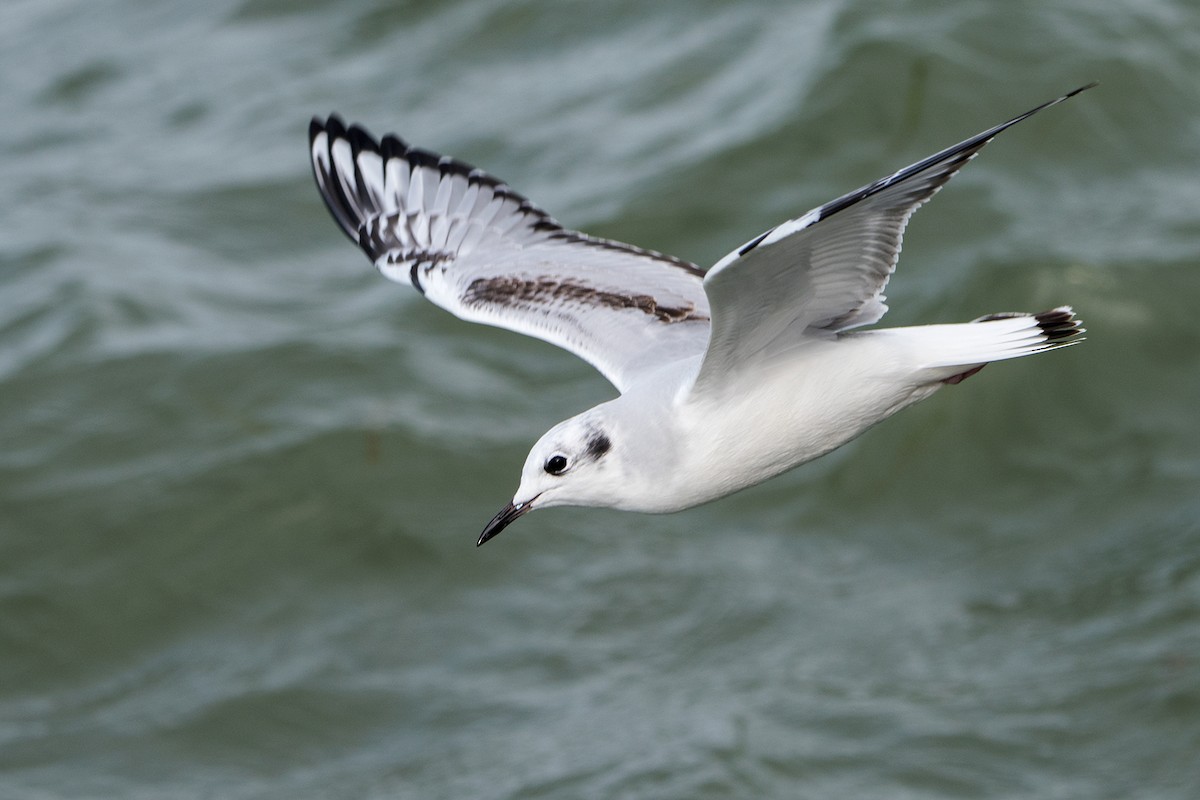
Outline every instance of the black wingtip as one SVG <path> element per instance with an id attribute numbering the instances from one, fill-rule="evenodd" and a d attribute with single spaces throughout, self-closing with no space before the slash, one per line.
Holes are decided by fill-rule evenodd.
<path id="1" fill-rule="evenodd" d="M 395 158 L 402 158 L 408 150 L 409 146 L 404 140 L 393 134 L 388 133 L 383 138 L 380 143 L 380 151 L 381 157 L 385 160 L 389 160 Z"/>
<path id="2" fill-rule="evenodd" d="M 353 153 L 365 151 L 379 152 L 379 146 L 376 140 L 365 128 L 358 124 L 353 124 L 346 130 L 346 137 L 350 143 Z"/>
<path id="3" fill-rule="evenodd" d="M 1063 99 L 1068 99 L 1087 90 L 1097 87 L 1101 82 L 1098 81 L 1093 81 L 1069 92 L 1063 96 Z"/>
<path id="4" fill-rule="evenodd" d="M 331 138 L 340 138 L 345 136 L 346 130 L 345 124 L 341 117 L 335 113 L 331 113 L 326 119 L 324 125 L 324 129 Z"/>
<path id="5" fill-rule="evenodd" d="M 345 131 L 345 125 L 341 117 L 335 112 L 331 112 L 329 115 L 323 118 L 317 115 L 312 116 L 309 126 L 309 136 L 310 144 L 322 133 L 327 133 L 332 137 L 339 135 Z"/>
<path id="6" fill-rule="evenodd" d="M 904 168 L 891 175 L 823 205 L 816 209 L 817 221 L 821 221 L 874 195 L 892 186 L 902 183 L 931 168 L 942 169 L 942 175 L 938 183 L 930 188 L 930 193 L 945 183 L 968 161 L 991 140 L 1007 129 L 1050 107 L 1058 104 L 1099 84 L 1092 82 L 1046 102 L 1028 111 Z M 745 244 L 738 253 L 743 256 L 761 243 L 773 231 L 769 231 Z"/>
<path id="7" fill-rule="evenodd" d="M 337 170 L 332 154 L 333 142 L 347 137 L 346 125 L 336 113 L 332 113 L 324 120 L 314 116 L 309 126 L 310 158 L 314 176 L 320 193 L 328 209 L 346 236 L 356 243 L 360 242 L 358 235 L 361 219 L 355 205 L 346 194 L 341 181 L 332 179 Z M 317 139 L 324 134 L 325 140 L 318 149 Z"/>
<path id="8" fill-rule="evenodd" d="M 1046 102 L 1017 117 L 997 127 L 992 135 L 994 135 L 1002 130 L 1039 112 L 1063 102 L 1083 92 L 1099 85 L 1099 81 L 1094 81 L 1068 92 L 1052 100 Z"/>

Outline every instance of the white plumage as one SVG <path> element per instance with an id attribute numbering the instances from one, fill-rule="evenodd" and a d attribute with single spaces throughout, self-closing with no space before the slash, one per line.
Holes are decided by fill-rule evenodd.
<path id="1" fill-rule="evenodd" d="M 409 146 L 392 135 L 377 141 L 356 125 L 348 128 L 335 116 L 310 125 L 310 151 L 318 187 L 336 221 L 389 279 L 411 285 L 439 306 L 464 319 L 512 329 L 562 346 L 594 365 L 622 394 L 550 429 L 529 452 L 517 494 L 480 535 L 480 545 L 530 509 L 561 505 L 588 505 L 657 512 L 686 508 L 747 487 L 830 451 L 900 409 L 978 371 L 984 364 L 1078 343 L 1083 331 L 1069 306 L 1037 314 L 993 314 L 970 323 L 859 331 L 850 330 L 879 321 L 887 309 L 883 292 L 898 259 L 903 231 L 911 215 L 1001 131 L 1090 87 L 1082 87 L 759 235 L 723 258 L 708 272 L 677 258 L 568 230 L 506 184 L 462 162 Z"/>

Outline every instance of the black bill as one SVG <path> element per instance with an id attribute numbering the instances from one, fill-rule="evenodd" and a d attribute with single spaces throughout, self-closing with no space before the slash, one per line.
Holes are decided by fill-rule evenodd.
<path id="1" fill-rule="evenodd" d="M 532 501 L 521 503 L 509 503 L 486 525 L 477 542 L 478 547 L 498 534 L 507 526 L 532 509 Z"/>

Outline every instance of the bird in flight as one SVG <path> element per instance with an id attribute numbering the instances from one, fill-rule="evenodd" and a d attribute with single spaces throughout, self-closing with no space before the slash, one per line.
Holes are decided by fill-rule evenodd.
<path id="1" fill-rule="evenodd" d="M 387 278 L 411 287 L 460 319 L 513 330 L 561 346 L 594 366 L 618 389 L 620 395 L 554 426 L 537 441 L 526 459 L 515 496 L 486 526 L 476 542 L 481 545 L 527 512 L 557 506 L 595 506 L 642 512 L 674 512 L 731 494 L 830 452 L 896 412 L 978 372 L 988 363 L 1077 344 L 1084 331 L 1069 305 L 1038 313 L 992 313 L 966 323 L 860 330 L 885 315 L 884 290 L 896 264 L 905 227 L 912 214 L 1000 132 L 1090 87 L 1081 87 L 753 237 L 707 270 L 673 256 L 569 230 L 500 180 L 463 162 L 409 145 L 392 134 L 376 140 L 359 125 L 346 126 L 337 115 L 310 124 L 310 155 L 318 189 L 338 225 Z"/>

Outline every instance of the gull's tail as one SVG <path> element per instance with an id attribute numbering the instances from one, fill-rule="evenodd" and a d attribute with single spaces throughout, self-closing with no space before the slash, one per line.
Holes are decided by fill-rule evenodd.
<path id="1" fill-rule="evenodd" d="M 1083 341 L 1085 330 L 1071 307 L 1061 306 L 1036 314 L 1010 312 L 991 314 L 965 324 L 924 326 L 904 330 L 912 332 L 921 369 L 933 372 L 933 379 L 956 384 L 990 362 L 1020 357 L 1076 344 Z"/>

